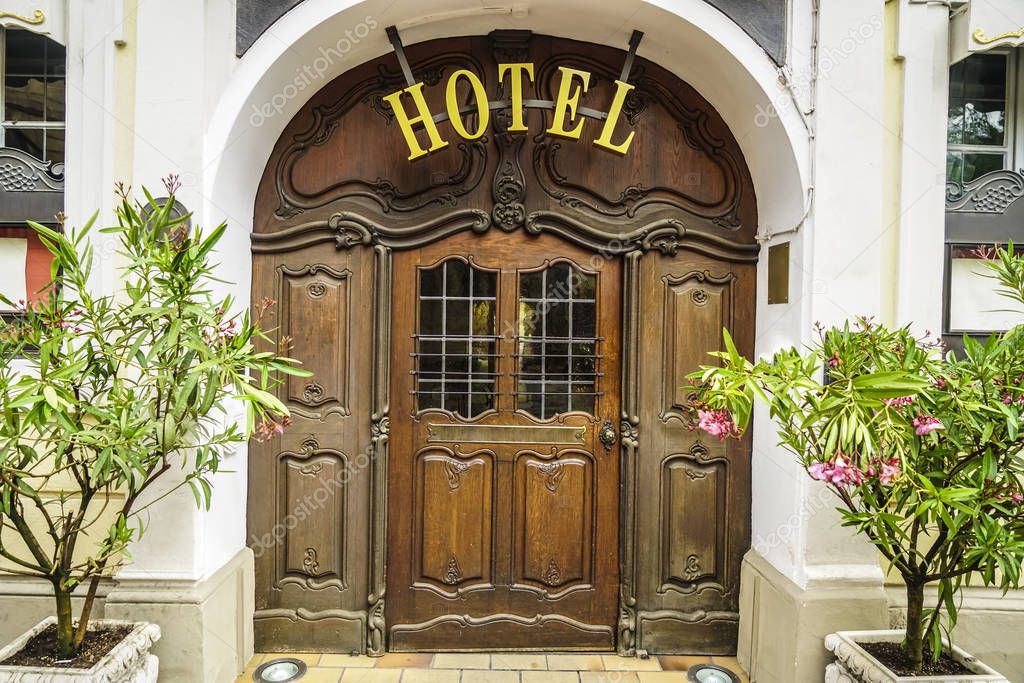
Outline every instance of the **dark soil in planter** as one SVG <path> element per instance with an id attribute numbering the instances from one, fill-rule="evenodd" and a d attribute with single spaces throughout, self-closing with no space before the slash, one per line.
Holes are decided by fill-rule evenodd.
<path id="1" fill-rule="evenodd" d="M 913 673 L 909 658 L 902 649 L 899 643 L 883 642 L 857 642 L 861 647 L 894 673 L 900 676 L 939 676 L 962 675 L 975 675 L 972 671 L 954 659 L 947 652 L 943 652 L 938 662 L 932 662 L 930 652 L 925 651 L 925 661 L 921 671 Z"/>
<path id="2" fill-rule="evenodd" d="M 123 626 L 87 631 L 79 654 L 71 660 L 61 660 L 56 654 L 57 630 L 56 625 L 51 625 L 30 639 L 22 649 L 2 662 L 3 665 L 14 666 L 31 666 L 57 668 L 77 668 L 88 669 L 98 662 L 130 633 L 133 627 Z"/>

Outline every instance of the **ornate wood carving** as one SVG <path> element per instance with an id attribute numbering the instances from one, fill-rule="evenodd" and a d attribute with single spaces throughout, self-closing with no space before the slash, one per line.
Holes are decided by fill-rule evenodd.
<path id="1" fill-rule="evenodd" d="M 742 198 L 742 164 L 727 146 L 727 141 L 717 137 L 711 132 L 707 113 L 681 100 L 677 89 L 670 89 L 657 78 L 650 77 L 643 65 L 635 66 L 630 80 L 636 87 L 624 112 L 634 126 L 654 102 L 664 109 L 675 123 L 686 144 L 691 148 L 702 153 L 720 173 L 721 194 L 713 201 L 703 200 L 691 194 L 686 187 L 635 183 L 617 189 L 614 196 L 605 194 L 589 183 L 574 179 L 559 163 L 559 153 L 567 147 L 564 143 L 539 135 L 534 140 L 533 169 L 541 188 L 562 206 L 598 216 L 634 218 L 646 208 L 668 207 L 710 220 L 715 225 L 732 231 L 740 226 L 739 212 Z M 537 68 L 537 83 L 543 97 L 553 98 L 562 59 L 561 55 L 555 55 Z M 585 55 L 576 55 L 573 60 L 600 80 L 613 81 L 619 74 L 605 62 Z M 709 183 L 705 180 L 692 183 L 689 190 L 708 187 Z M 643 130 L 649 134 L 655 131 Z"/>
<path id="2" fill-rule="evenodd" d="M 331 216 L 328 220 L 305 223 L 273 233 L 253 235 L 253 253 L 264 254 L 289 252 L 322 243 L 333 243 L 339 249 L 348 249 L 359 246 L 382 246 L 396 248 L 408 248 L 432 242 L 467 230 L 479 233 L 486 231 L 490 225 L 490 217 L 486 212 L 476 209 L 465 209 L 455 211 L 412 225 L 401 227 L 379 223 L 374 219 L 352 211 L 339 212 Z"/>
<path id="3" fill-rule="evenodd" d="M 549 560 L 548 566 L 543 578 L 543 582 L 548 586 L 555 587 L 561 584 L 561 572 L 557 563 L 553 556 Z"/>
<path id="4" fill-rule="evenodd" d="M 370 565 L 370 593 L 367 598 L 368 610 L 366 649 L 370 656 L 382 656 L 385 652 L 385 635 L 386 631 L 385 608 L 386 581 L 385 576 L 387 527 L 386 522 L 387 500 L 387 481 L 390 427 L 389 381 L 390 377 L 391 299 L 391 250 L 378 245 L 374 250 L 374 301 L 373 337 L 375 342 L 372 363 L 371 452 L 371 474 L 370 521 L 371 530 Z"/>
<path id="5" fill-rule="evenodd" d="M 636 652 L 636 595 L 635 591 L 636 541 L 637 454 L 640 445 L 639 426 L 639 387 L 641 315 L 640 288 L 640 260 L 643 252 L 634 250 L 624 255 L 623 302 L 622 385 L 620 433 L 621 454 L 620 509 L 621 536 L 619 610 L 617 649 L 620 655 L 631 656 Z"/>
<path id="6" fill-rule="evenodd" d="M 511 108 L 504 108 L 493 112 L 494 119 L 495 141 L 498 151 L 498 160 L 492 182 L 492 196 L 494 203 L 491 213 L 493 223 L 504 231 L 511 231 L 523 226 L 526 218 L 526 179 L 520 161 L 520 153 L 527 140 L 526 135 L 507 132 L 507 128 L 511 122 Z M 493 52 L 496 63 L 522 62 L 527 59 L 531 34 L 526 31 L 497 31 L 492 34 Z M 502 85 L 498 90 L 497 100 L 510 99 Z"/>
<path id="7" fill-rule="evenodd" d="M 383 656 L 385 652 L 385 641 L 386 627 L 384 607 L 385 607 L 383 595 L 370 594 L 368 599 L 369 607 L 367 615 L 367 629 L 366 651 L 369 656 Z"/>
<path id="8" fill-rule="evenodd" d="M 757 260 L 755 200 L 739 148 L 718 115 L 697 93 L 654 65 L 638 59 L 630 80 L 637 86 L 626 99 L 622 123 L 636 128 L 638 149 L 621 161 L 589 144 L 598 129 L 594 120 L 581 141 L 564 142 L 537 135 L 508 133 L 509 106 L 492 109 L 492 138 L 460 143 L 445 120 L 438 125 L 449 146 L 411 165 L 396 152 L 393 112 L 380 98 L 405 84 L 392 55 L 361 66 L 327 86 L 287 128 L 261 186 L 261 203 L 274 218 L 257 223 L 253 238 L 254 253 L 280 253 L 327 241 L 342 249 L 363 245 L 382 245 L 397 249 L 417 248 L 465 230 L 484 232 L 494 225 L 504 231 L 552 232 L 586 248 L 614 255 L 637 249 L 672 253 L 682 248 L 740 263 Z M 462 67 L 482 75 L 492 104 L 509 100 L 496 78 L 495 64 L 513 55 L 537 63 L 537 78 L 524 95 L 531 99 L 552 99 L 551 84 L 565 53 L 572 53 L 574 65 L 594 74 L 584 107 L 604 109 L 622 62 L 622 52 L 513 31 L 496 31 L 487 38 L 470 38 L 408 46 L 407 53 L 415 74 L 429 85 L 425 92 L 432 111 L 444 111 L 442 78 Z M 545 110 L 528 110 L 535 131 L 552 116 Z M 664 155 L 673 162 L 649 162 Z M 458 94 L 470 102 L 468 88 Z M 490 188 L 481 180 L 490 172 Z"/>
<path id="9" fill-rule="evenodd" d="M 279 339 L 291 339 L 319 336 L 321 342 L 316 349 L 301 347 L 293 351 L 281 350 L 303 362 L 304 368 L 315 374 L 310 378 L 289 376 L 285 381 L 286 400 L 296 415 L 323 420 L 334 414 L 345 416 L 350 414 L 348 403 L 348 382 L 351 374 L 349 349 L 350 317 L 351 309 L 349 280 L 352 274 L 350 270 L 339 270 L 320 262 L 297 268 L 282 265 L 278 267 L 280 319 Z"/>
<path id="10" fill-rule="evenodd" d="M 720 348 L 723 327 L 729 328 L 742 354 L 752 353 L 752 331 L 754 267 L 740 263 L 728 263 L 681 251 L 676 257 L 645 254 L 640 263 L 642 326 L 640 353 L 646 362 L 640 367 L 640 416 L 644 423 L 642 445 L 637 454 L 637 487 L 655 494 L 636 497 L 636 544 L 650 551 L 636 554 L 637 647 L 653 652 L 692 651 L 722 654 L 736 651 L 739 569 L 749 542 L 749 440 L 699 441 L 684 417 L 691 392 L 686 375 L 715 360 L 706 353 Z"/>
<path id="11" fill-rule="evenodd" d="M 489 585 L 491 573 L 490 551 L 492 534 L 491 516 L 494 457 L 490 451 L 482 450 L 466 455 L 444 447 L 430 446 L 417 453 L 413 508 L 415 516 L 415 552 L 413 557 L 417 585 L 444 595 L 451 595 L 442 586 L 459 586 L 460 592 L 476 587 Z"/>
<path id="12" fill-rule="evenodd" d="M 537 614 L 530 616 L 506 613 L 498 613 L 479 617 L 462 614 L 447 614 L 438 616 L 423 622 L 397 624 L 391 627 L 392 645 L 401 650 L 409 649 L 410 636 L 433 631 L 438 639 L 452 642 L 461 635 L 464 639 L 467 632 L 472 632 L 482 627 L 502 625 L 508 634 L 507 641 L 511 646 L 522 642 L 527 632 L 539 629 L 550 629 L 561 633 L 563 629 L 573 632 L 574 641 L 580 643 L 582 647 L 595 650 L 610 649 L 616 636 L 611 627 L 605 624 L 590 624 L 559 614 Z"/>
<path id="13" fill-rule="evenodd" d="M 589 249 L 612 255 L 617 255 L 638 249 L 645 251 L 656 250 L 668 255 L 675 255 L 682 247 L 700 254 L 732 262 L 756 262 L 759 250 L 759 245 L 738 244 L 724 237 L 705 231 L 688 228 L 680 219 L 659 219 L 630 231 L 623 232 L 610 225 L 605 226 L 596 222 L 587 222 L 573 218 L 565 213 L 545 211 L 535 211 L 527 216 L 525 229 L 532 234 L 551 232 L 569 241 Z"/>
<path id="14" fill-rule="evenodd" d="M 595 529 L 588 493 L 593 487 L 593 467 L 590 453 L 568 449 L 552 455 L 543 456 L 533 451 L 523 451 L 516 457 L 514 504 L 514 534 L 517 540 L 513 548 L 513 575 L 518 587 L 552 597 L 587 588 L 592 582 L 590 560 Z M 558 594 L 548 593 L 551 588 L 558 588 Z"/>
<path id="15" fill-rule="evenodd" d="M 307 437 L 297 451 L 283 451 L 278 457 L 281 484 L 277 505 L 277 515 L 286 530 L 276 549 L 279 567 L 276 585 L 298 584 L 317 590 L 330 586 L 343 589 L 347 586 L 345 535 L 343 529 L 347 511 L 346 490 L 335 483 L 341 478 L 350 460 L 342 451 L 321 447 L 315 438 Z M 321 529 L 332 529 L 332 533 L 321 536 Z"/>
<path id="16" fill-rule="evenodd" d="M 730 511 L 728 507 L 729 493 L 728 460 L 723 456 L 711 456 L 706 446 L 696 440 L 687 452 L 670 455 L 663 461 L 661 511 L 661 585 L 658 592 L 674 590 L 686 594 L 712 589 L 727 598 L 738 582 L 729 575 L 732 569 L 726 559 L 729 541 L 727 534 Z"/>
<path id="17" fill-rule="evenodd" d="M 663 318 L 666 325 L 661 363 L 667 372 L 662 381 L 662 404 L 659 417 L 663 421 L 676 420 L 687 423 L 688 384 L 687 374 L 711 361 L 708 352 L 721 349 L 721 329 L 733 327 L 735 306 L 733 284 L 735 276 L 726 270 L 714 275 L 710 270 L 691 270 L 680 275 L 668 274 L 662 278 L 664 293 L 664 307 Z"/>
<path id="18" fill-rule="evenodd" d="M 291 379 L 277 388 L 278 395 L 292 410 L 293 425 L 269 441 L 250 443 L 249 469 L 248 541 L 255 553 L 256 591 L 255 637 L 258 647 L 351 651 L 362 650 L 367 640 L 367 597 L 371 590 L 366 546 L 370 537 L 370 427 L 372 307 L 355 303 L 362 294 L 372 292 L 372 253 L 340 252 L 328 244 L 284 257 L 254 256 L 252 297 L 254 312 L 262 310 L 265 298 L 278 302 L 266 310 L 264 325 L 276 338 L 277 348 L 302 360 L 315 376 Z M 256 341 L 261 350 L 268 350 L 275 342 Z"/>
<path id="19" fill-rule="evenodd" d="M 545 485 L 548 490 L 552 492 L 556 492 L 559 484 L 565 473 L 565 468 L 561 463 L 555 462 L 540 465 L 539 469 L 544 479 Z"/>
<path id="20" fill-rule="evenodd" d="M 453 555 L 449 557 L 446 570 L 442 578 L 442 582 L 449 585 L 454 585 L 462 581 L 463 577 L 462 572 L 456 557 Z"/>
<path id="21" fill-rule="evenodd" d="M 450 258 L 471 258 L 479 267 L 497 271 L 498 318 L 515 317 L 520 275 L 560 261 L 581 264 L 594 271 L 602 353 L 618 356 L 619 262 L 593 259 L 588 252 L 545 235 L 527 239 L 498 229 L 482 235 L 459 235 L 446 242 L 395 253 L 392 396 L 402 420 L 393 422 L 392 448 L 470 463 L 482 453 L 460 454 L 457 449 L 481 441 L 493 454 L 493 507 L 463 504 L 478 487 L 479 468 L 472 467 L 460 475 L 458 488 L 451 489 L 442 467 L 437 466 L 425 501 L 436 498 L 455 519 L 433 517 L 429 527 L 439 530 L 435 557 L 442 562 L 456 556 L 464 578 L 453 586 L 439 580 L 443 573 L 409 571 L 422 544 L 414 529 L 423 516 L 419 502 L 404 503 L 411 496 L 420 496 L 419 473 L 402 474 L 404 465 L 397 463 L 391 491 L 388 590 L 388 629 L 392 647 L 440 647 L 458 626 L 451 621 L 421 626 L 440 614 L 557 616 L 585 624 L 604 624 L 604 632 L 585 635 L 556 619 L 521 624 L 493 618 L 465 627 L 458 639 L 483 647 L 613 647 L 617 613 L 617 499 L 618 447 L 606 453 L 597 438 L 598 416 L 620 416 L 617 368 L 601 368 L 600 390 L 593 411 L 572 411 L 542 421 L 516 408 L 516 340 L 503 337 L 496 342 L 498 398 L 494 407 L 469 420 L 438 408 L 420 411 L 402 376 L 414 367 L 417 310 L 417 272 Z M 489 524 L 491 548 L 487 568 L 493 568 L 493 577 L 475 577 L 479 548 L 477 524 Z"/>
<path id="22" fill-rule="evenodd" d="M 275 189 L 278 197 L 277 218 L 288 219 L 300 213 L 345 200 L 367 200 L 377 205 L 381 212 L 412 212 L 435 206 L 448 207 L 455 206 L 460 198 L 471 192 L 482 181 L 486 160 L 486 140 L 452 144 L 459 157 L 459 165 L 454 172 L 433 177 L 429 183 L 413 189 L 403 189 L 398 182 L 385 177 L 367 178 L 345 178 L 313 191 L 305 191 L 295 184 L 300 162 L 315 148 L 323 146 L 331 140 L 345 116 L 358 106 L 370 106 L 390 124 L 393 114 L 382 104 L 381 97 L 404 86 L 404 74 L 382 62 L 373 73 L 353 83 L 330 101 L 315 105 L 310 110 L 305 128 L 293 133 L 288 143 L 281 151 L 275 169 Z M 450 51 L 431 56 L 415 66 L 414 75 L 428 84 L 437 83 L 447 70 L 468 69 L 478 73 L 483 71 L 482 64 L 471 54 Z"/>
<path id="23" fill-rule="evenodd" d="M 453 460 L 446 460 L 444 464 L 445 473 L 447 477 L 449 490 L 454 490 L 458 488 L 461 483 L 461 477 L 469 468 L 468 464 Z"/>

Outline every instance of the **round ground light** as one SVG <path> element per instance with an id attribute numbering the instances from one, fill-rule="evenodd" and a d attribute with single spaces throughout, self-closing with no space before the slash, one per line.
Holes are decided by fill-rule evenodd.
<path id="1" fill-rule="evenodd" d="M 260 665 L 253 674 L 253 680 L 259 683 L 285 683 L 298 680 L 305 675 L 307 668 L 303 661 L 291 658 L 278 658 L 266 662 Z"/>
<path id="2" fill-rule="evenodd" d="M 687 672 L 687 680 L 693 683 L 739 683 L 740 679 L 732 672 L 722 667 L 711 664 L 701 664 L 689 668 Z"/>

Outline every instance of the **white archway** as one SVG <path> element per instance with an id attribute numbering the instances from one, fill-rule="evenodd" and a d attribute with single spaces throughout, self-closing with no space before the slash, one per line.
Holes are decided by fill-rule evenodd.
<path id="1" fill-rule="evenodd" d="M 222 243 L 221 258 L 233 281 L 244 285 L 236 293 L 239 305 L 247 305 L 251 275 L 250 234 L 258 184 L 273 147 L 289 121 L 315 92 L 348 69 L 392 51 L 383 27 L 396 24 L 406 45 L 443 37 L 486 34 L 496 28 L 517 29 L 625 48 L 633 28 L 646 33 L 638 52 L 690 84 L 720 113 L 741 147 L 755 187 L 760 234 L 791 230 L 802 223 L 808 206 L 810 136 L 797 106 L 780 83 L 779 68 L 742 28 L 703 0 L 625 0 L 613 3 L 595 3 L 591 0 L 534 0 L 527 8 L 512 4 L 504 13 L 482 8 L 476 0 L 452 0 L 431 4 L 429 15 L 416 0 L 305 0 L 273 24 L 236 64 L 209 118 L 204 141 L 201 220 L 209 225 L 226 219 L 232 226 Z M 785 462 L 763 456 L 775 451 L 775 437 L 769 420 L 761 419 L 754 435 L 755 462 L 753 468 L 753 539 L 773 535 L 791 519 L 800 519 L 807 494 L 805 479 Z M 809 324 L 807 299 L 768 312 L 764 296 L 757 297 L 757 351 L 762 352 L 784 343 L 799 344 Z M 800 581 L 806 536 L 799 531 L 766 551 L 769 558 L 782 572 Z M 766 257 L 759 263 L 758 292 L 765 291 L 767 281 Z M 794 241 L 793 258 L 801 259 L 808 233 Z M 797 292 L 809 287 L 809 281 L 797 282 Z"/>
<path id="2" fill-rule="evenodd" d="M 273 24 L 240 60 L 210 118 L 204 143 L 203 214 L 211 219 L 225 217 L 236 227 L 225 250 L 240 258 L 230 260 L 238 282 L 248 281 L 248 236 L 256 189 L 267 159 L 286 124 L 319 88 L 352 67 L 391 51 L 383 27 L 397 24 L 406 45 L 447 36 L 485 34 L 496 28 L 519 28 L 578 40 L 625 47 L 634 27 L 646 33 L 638 54 L 661 65 L 697 89 L 723 117 L 740 144 L 754 182 L 761 231 L 785 229 L 797 224 L 804 214 L 808 137 L 795 106 L 779 106 L 779 71 L 764 51 L 735 23 L 703 0 L 670 0 L 594 3 L 589 0 L 541 0 L 503 14 L 483 9 L 473 0 L 450 0 L 444 4 L 432 3 L 429 15 L 415 0 L 369 0 L 345 3 L 334 0 L 306 0 Z"/>

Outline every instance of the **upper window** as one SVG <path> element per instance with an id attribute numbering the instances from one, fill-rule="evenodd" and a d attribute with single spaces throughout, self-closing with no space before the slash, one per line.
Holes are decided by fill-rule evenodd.
<path id="1" fill-rule="evenodd" d="M 947 140 L 947 179 L 961 183 L 967 183 L 989 172 L 1012 167 L 1012 125 L 1013 117 L 1011 91 L 1011 56 L 1006 54 L 976 54 L 951 66 L 950 74 Z"/>
<path id="2" fill-rule="evenodd" d="M 3 56 L 2 87 L 0 91 L 0 107 L 3 121 L 0 130 L 0 146 L 19 149 L 39 159 L 56 163 L 64 162 L 65 126 L 65 70 L 66 52 L 64 46 L 42 35 L 25 30 L 11 28 L 0 31 L 0 52 Z"/>

